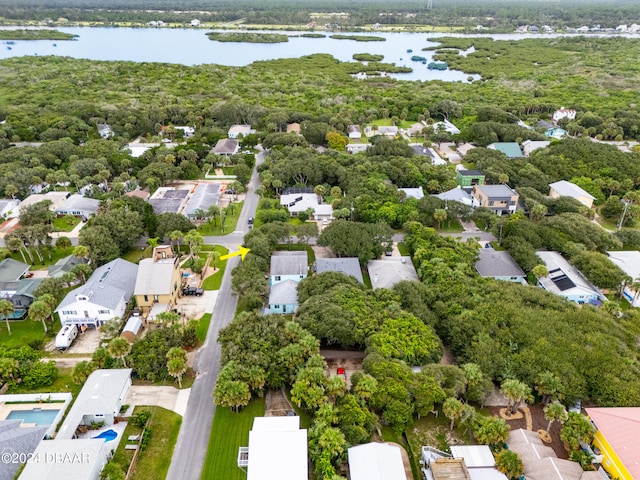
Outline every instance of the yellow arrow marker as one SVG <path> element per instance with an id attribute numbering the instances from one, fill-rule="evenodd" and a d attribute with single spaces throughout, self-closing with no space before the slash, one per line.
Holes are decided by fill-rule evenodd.
<path id="1" fill-rule="evenodd" d="M 250 250 L 249 248 L 246 248 L 239 245 L 238 247 L 239 249 L 238 251 L 227 254 L 220 257 L 220 260 L 224 260 L 240 255 L 243 261 L 246 255 Z"/>

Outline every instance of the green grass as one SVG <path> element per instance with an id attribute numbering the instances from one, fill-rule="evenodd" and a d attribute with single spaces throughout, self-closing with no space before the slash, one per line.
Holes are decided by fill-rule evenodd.
<path id="1" fill-rule="evenodd" d="M 152 255 L 153 247 L 149 246 L 142 249 L 139 247 L 133 247 L 120 258 L 122 258 L 133 263 L 138 264 L 140 260 L 146 258 L 150 258 Z"/>
<path id="2" fill-rule="evenodd" d="M 5 320 L 0 320 L 0 345 L 2 349 L 18 348 L 24 345 L 44 341 L 46 338 L 42 324 L 27 318 L 26 320 L 10 321 L 11 336 L 8 334 Z"/>
<path id="3" fill-rule="evenodd" d="M 234 207 L 233 214 L 227 215 L 225 218 L 225 227 L 223 232 L 221 227 L 219 218 L 216 219 L 216 224 L 205 223 L 198 228 L 199 233 L 206 236 L 213 236 L 230 234 L 235 231 L 240 213 L 241 213 L 243 202 L 233 202 Z"/>
<path id="4" fill-rule="evenodd" d="M 246 473 L 237 467 L 238 447 L 243 446 L 248 446 L 248 437 L 255 417 L 264 415 L 265 409 L 265 402 L 264 398 L 253 399 L 240 413 L 233 413 L 229 408 L 217 407 L 215 413 L 207 453 L 201 478 L 208 479 L 246 480 Z"/>
<path id="5" fill-rule="evenodd" d="M 218 260 L 216 265 L 219 269 L 216 273 L 207 277 L 202 284 L 202 288 L 205 290 L 219 290 L 220 288 L 225 269 L 226 268 L 227 260 Z M 222 256 L 228 253 L 228 249 L 219 245 L 216 245 L 212 248 Z"/>
<path id="6" fill-rule="evenodd" d="M 401 255 L 404 256 L 410 256 L 410 251 L 408 246 L 403 242 L 398 242 L 397 245 L 398 250 Z"/>
<path id="7" fill-rule="evenodd" d="M 80 222 L 82 218 L 76 217 L 68 217 L 70 218 L 64 217 L 56 217 L 53 221 L 53 231 L 58 232 L 69 232 L 75 228 Z"/>
<path id="8" fill-rule="evenodd" d="M 304 244 L 279 244 L 275 247 L 277 251 L 302 251 L 306 250 L 308 255 L 308 260 L 310 266 L 315 262 L 315 254 L 311 246 Z"/>
<path id="9" fill-rule="evenodd" d="M 293 408 L 296 413 L 300 418 L 300 428 L 305 429 L 311 428 L 310 427 L 313 419 L 309 413 L 303 409 L 299 408 L 291 399 L 291 393 L 289 390 L 285 390 L 286 396 Z"/>
<path id="10" fill-rule="evenodd" d="M 17 394 L 47 392 L 55 393 L 64 392 L 70 392 L 75 400 L 82 387 L 82 385 L 75 384 L 72 379 L 72 368 L 64 368 L 62 369 L 58 369 L 58 377 L 52 385 L 33 389 L 28 389 L 20 385 L 10 388 L 8 393 Z"/>
<path id="11" fill-rule="evenodd" d="M 442 223 L 440 230 L 441 232 L 458 233 L 462 232 L 465 230 L 457 219 L 449 219 Z"/>
<path id="12" fill-rule="evenodd" d="M 165 478 L 168 472 L 173 452 L 180 428 L 182 420 L 181 416 L 173 412 L 160 407 L 135 407 L 134 412 L 148 411 L 152 414 L 148 426 L 152 432 L 150 440 L 145 449 L 141 451 L 130 478 L 144 480 L 156 478 Z M 125 473 L 133 457 L 133 450 L 125 450 L 126 441 L 122 441 L 119 446 L 114 456 L 113 461 L 119 464 Z M 123 435 L 125 439 L 130 435 L 136 435 L 141 433 L 141 428 L 128 424 Z"/>
<path id="13" fill-rule="evenodd" d="M 48 266 L 54 264 L 59 260 L 71 254 L 72 252 L 72 247 L 65 250 L 54 247 L 50 252 L 51 258 L 49 257 L 49 253 L 42 253 L 43 257 L 43 263 L 41 263 L 33 248 L 32 253 L 34 259 L 34 263 L 31 267 L 31 270 L 42 270 L 47 269 Z M 13 258 L 13 259 L 21 262 L 25 262 L 20 252 L 11 252 L 6 248 L 0 248 L 0 258 Z M 27 264 L 30 264 L 29 256 L 25 254 Z"/>
<path id="14" fill-rule="evenodd" d="M 211 313 L 206 313 L 197 321 L 196 330 L 196 334 L 201 344 L 205 342 L 212 315 Z"/>
<path id="15" fill-rule="evenodd" d="M 372 289 L 372 283 L 370 277 L 368 273 L 368 270 L 364 269 L 362 269 L 363 280 L 364 284 L 368 289 Z"/>

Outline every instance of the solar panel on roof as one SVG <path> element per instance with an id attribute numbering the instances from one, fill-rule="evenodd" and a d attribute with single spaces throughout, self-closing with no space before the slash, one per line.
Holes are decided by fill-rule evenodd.
<path id="1" fill-rule="evenodd" d="M 562 275 L 552 279 L 552 280 L 557 287 L 562 291 L 564 291 L 575 287 L 576 286 L 574 282 L 567 277 L 566 275 Z"/>

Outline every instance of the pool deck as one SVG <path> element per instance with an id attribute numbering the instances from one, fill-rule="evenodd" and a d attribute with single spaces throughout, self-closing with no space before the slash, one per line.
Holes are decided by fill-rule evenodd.
<path id="1" fill-rule="evenodd" d="M 64 409 L 64 403 L 44 403 L 21 403 L 17 404 L 13 403 L 8 404 L 6 403 L 0 403 L 0 420 L 6 420 L 10 413 L 14 411 L 30 411 L 35 409 L 48 410 L 54 410 L 58 411 Z M 36 426 L 35 424 L 23 422 L 21 427 L 31 427 Z"/>
<path id="2" fill-rule="evenodd" d="M 90 430 L 83 434 L 78 435 L 78 438 L 83 439 L 89 439 L 94 437 L 100 434 L 105 431 L 110 430 L 117 432 L 118 436 L 113 440 L 105 442 L 107 449 L 115 451 L 117 448 L 124 434 L 124 431 L 127 425 L 127 422 L 121 422 L 119 423 L 110 425 L 102 427 L 96 430 Z"/>

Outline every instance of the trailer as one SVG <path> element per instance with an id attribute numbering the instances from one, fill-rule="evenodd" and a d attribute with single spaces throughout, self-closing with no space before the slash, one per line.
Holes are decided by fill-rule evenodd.
<path id="1" fill-rule="evenodd" d="M 56 336 L 55 343 L 55 347 L 60 350 L 65 350 L 70 347 L 73 342 L 78 334 L 78 329 L 77 325 L 73 324 L 68 324 L 63 326 Z"/>

